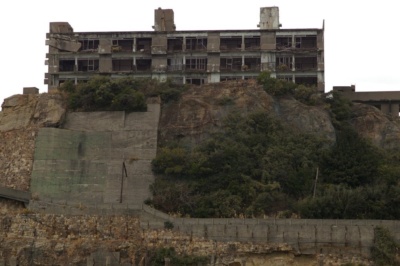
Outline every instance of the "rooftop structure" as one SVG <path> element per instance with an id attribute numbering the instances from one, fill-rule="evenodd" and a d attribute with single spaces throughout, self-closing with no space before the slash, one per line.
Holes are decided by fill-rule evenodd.
<path id="1" fill-rule="evenodd" d="M 157 78 L 163 80 L 169 78 L 178 83 L 204 84 L 228 80 L 256 78 L 261 71 L 269 71 L 273 77 L 317 87 L 320 91 L 324 92 L 324 28 L 318 29 L 281 29 L 279 19 L 279 7 L 262 7 L 260 11 L 259 29 L 245 30 L 216 30 L 194 31 L 177 31 L 174 20 L 174 13 L 172 9 L 155 9 L 155 16 L 154 31 L 112 32 L 74 32 L 72 27 L 66 22 L 51 22 L 46 42 L 49 47 L 49 51 L 46 55 L 47 59 L 48 71 L 45 75 L 45 84 L 48 84 L 48 90 L 57 89 L 64 81 L 71 80 L 75 83 L 84 82 L 94 75 L 105 75 L 117 78 L 124 76 Z"/>

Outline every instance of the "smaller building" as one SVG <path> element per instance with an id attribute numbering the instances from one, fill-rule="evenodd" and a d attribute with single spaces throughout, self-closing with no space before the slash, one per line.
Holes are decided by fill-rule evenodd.
<path id="1" fill-rule="evenodd" d="M 354 102 L 362 103 L 371 105 L 379 109 L 383 112 L 387 114 L 395 116 L 399 116 L 400 108 L 399 109 L 400 103 L 400 91 L 378 91 L 360 92 L 356 92 L 355 84 L 350 86 L 334 86 L 333 91 L 341 92 L 344 97 Z"/>

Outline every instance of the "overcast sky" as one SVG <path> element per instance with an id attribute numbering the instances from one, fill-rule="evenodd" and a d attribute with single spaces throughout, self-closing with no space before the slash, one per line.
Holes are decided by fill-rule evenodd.
<path id="1" fill-rule="evenodd" d="M 393 0 L 382 0 L 373 5 L 368 1 L 338 0 L 334 1 L 308 0 L 297 1 L 289 0 L 262 1 L 258 0 L 238 1 L 205 0 L 199 1 L 169 0 L 147 0 L 143 1 L 125 0 L 102 1 L 82 0 L 70 0 L 66 1 L 54 0 L 2 0 L 0 4 L 0 43 L 1 59 L 0 68 L 1 74 L 0 103 L 7 97 L 21 93 L 23 87 L 38 87 L 41 93 L 48 90 L 43 83 L 44 75 L 47 70 L 44 64 L 48 47 L 45 46 L 45 36 L 49 28 L 49 21 L 68 21 L 76 32 L 85 31 L 151 31 L 154 23 L 154 8 L 173 8 L 175 15 L 175 23 L 178 30 L 257 29 L 260 7 L 278 6 L 280 10 L 280 22 L 284 28 L 321 28 L 325 18 L 325 91 L 330 91 L 333 85 L 348 85 L 355 84 L 358 91 L 371 91 L 400 90 L 400 77 L 399 70 L 400 56 L 397 48 L 400 44 L 400 37 L 397 29 L 400 24 L 398 2 Z"/>

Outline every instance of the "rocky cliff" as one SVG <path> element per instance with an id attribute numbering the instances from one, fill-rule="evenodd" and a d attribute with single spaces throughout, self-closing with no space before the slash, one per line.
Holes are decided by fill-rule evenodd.
<path id="1" fill-rule="evenodd" d="M 342 262 L 362 262 L 356 257 L 339 255 L 328 257 L 297 257 L 294 251 L 285 246 L 254 245 L 235 243 L 221 243 L 204 239 L 197 239 L 190 236 L 174 234 L 168 231 L 143 230 L 136 217 L 118 216 L 105 218 L 98 216 L 74 217 L 43 215 L 27 213 L 22 206 L 7 200 L 0 200 L 0 212 L 5 214 L 0 222 L 2 230 L 0 236 L 2 244 L 0 248 L 0 264 L 21 265 L 46 264 L 61 258 L 59 265 L 70 263 L 90 265 L 107 261 L 112 265 L 114 256 L 128 265 L 145 265 L 146 252 L 155 248 L 174 246 L 178 252 L 204 256 L 203 250 L 207 250 L 226 265 L 247 265 L 323 265 L 328 262 L 338 266 Z M 335 142 L 335 130 L 332 124 L 329 113 L 324 106 L 307 106 L 290 97 L 275 98 L 265 93 L 259 85 L 251 81 L 231 82 L 194 87 L 184 92 L 180 100 L 163 104 L 159 126 L 159 145 L 172 141 L 177 141 L 192 146 L 206 139 L 209 134 L 220 129 L 223 119 L 231 112 L 247 113 L 256 110 L 264 110 L 273 114 L 287 125 L 299 131 L 311 133 Z M 0 114 L 0 185 L 29 191 L 35 141 L 39 127 L 62 127 L 66 109 L 62 96 L 58 94 L 42 94 L 40 95 L 16 95 L 4 100 Z M 353 107 L 354 115 L 352 123 L 359 133 L 381 148 L 395 149 L 400 146 L 400 125 L 398 119 L 385 116 L 376 108 L 356 103 Z"/>
<path id="2" fill-rule="evenodd" d="M 224 82 L 216 84 L 208 84 L 201 87 L 193 87 L 184 93 L 179 101 L 170 103 L 163 106 L 159 127 L 160 135 L 159 144 L 162 145 L 170 141 L 180 141 L 187 144 L 193 145 L 198 143 L 207 138 L 210 133 L 218 130 L 224 118 L 231 112 L 237 112 L 243 114 L 257 110 L 264 110 L 276 116 L 285 124 L 295 129 L 305 133 L 311 133 L 325 138 L 331 141 L 335 141 L 335 131 L 328 112 L 321 106 L 308 106 L 290 97 L 282 97 L 278 98 L 268 95 L 255 81 L 236 81 L 234 82 Z"/>
<path id="3" fill-rule="evenodd" d="M 308 106 L 290 97 L 282 97 L 278 98 L 268 95 L 257 83 L 250 81 L 235 81 L 216 84 L 207 84 L 200 87 L 193 87 L 184 93 L 179 101 L 164 104 L 162 108 L 159 129 L 159 144 L 163 145 L 170 141 L 179 141 L 188 145 L 194 145 L 207 138 L 209 134 L 220 129 L 221 123 L 226 116 L 232 112 L 246 113 L 256 110 L 264 110 L 275 115 L 287 125 L 302 132 L 314 133 L 331 141 L 335 141 L 335 131 L 328 112 L 324 106 Z M 0 185 L 28 191 L 33 162 L 34 143 L 39 127 L 59 127 L 64 119 L 66 110 L 62 96 L 58 94 L 42 94 L 38 95 L 15 95 L 6 99 L 2 105 L 0 116 Z M 388 117 L 374 107 L 362 104 L 354 104 L 352 124 L 359 133 L 377 146 L 386 149 L 394 149 L 400 147 L 400 123 L 398 118 Z"/>
<path id="4" fill-rule="evenodd" d="M 313 106 L 306 105 L 290 97 L 273 97 L 264 92 L 261 86 L 253 81 L 236 81 L 232 82 L 224 82 L 217 84 L 207 84 L 200 87 L 194 87 L 184 93 L 179 101 L 163 105 L 159 129 L 160 133 L 159 144 L 163 145 L 170 141 L 178 141 L 191 145 L 196 144 L 207 138 L 210 133 L 219 129 L 222 120 L 231 112 L 238 112 L 243 114 L 257 110 L 264 110 L 278 117 L 284 124 L 301 132 L 315 134 L 330 141 L 335 141 L 335 131 L 328 111 L 325 105 Z M 400 119 L 386 115 L 373 106 L 356 103 L 352 107 L 353 116 L 351 122 L 358 133 L 376 146 L 385 149 L 394 149 L 400 147 Z"/>

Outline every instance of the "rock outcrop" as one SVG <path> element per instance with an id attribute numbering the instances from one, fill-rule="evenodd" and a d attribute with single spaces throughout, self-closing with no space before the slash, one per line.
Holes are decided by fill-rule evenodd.
<path id="1" fill-rule="evenodd" d="M 0 113 L 0 185 L 14 188 L 28 191 L 33 162 L 34 145 L 39 127 L 56 127 L 61 123 L 66 111 L 64 102 L 60 94 L 42 94 L 40 95 L 15 95 L 6 99 L 2 105 L 2 110 Z"/>
<path id="2" fill-rule="evenodd" d="M 195 145 L 207 138 L 209 134 L 218 130 L 224 118 L 231 112 L 237 112 L 241 114 L 245 114 L 252 111 L 263 110 L 277 116 L 283 123 L 297 131 L 305 133 L 312 133 L 331 141 L 335 141 L 335 131 L 330 119 L 329 113 L 321 106 L 308 106 L 290 97 L 276 98 L 269 95 L 255 81 L 238 81 L 234 82 L 224 82 L 216 84 L 209 84 L 192 88 L 184 93 L 179 101 L 167 104 L 163 106 L 160 122 L 160 144 L 162 145 L 170 141 L 177 141 L 189 145 Z"/>
<path id="3" fill-rule="evenodd" d="M 394 117 L 386 115 L 376 108 L 372 106 L 363 104 L 355 103 L 352 108 L 353 114 L 354 115 L 351 121 L 352 124 L 358 133 L 363 137 L 369 140 L 373 144 L 378 147 L 385 149 L 400 149 L 400 121 L 398 117 Z"/>

